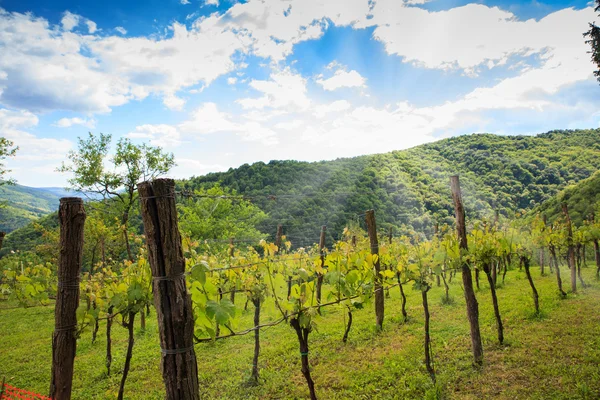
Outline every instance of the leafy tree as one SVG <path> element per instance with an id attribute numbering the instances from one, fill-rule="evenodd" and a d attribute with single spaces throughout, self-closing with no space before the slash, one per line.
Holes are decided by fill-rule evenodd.
<path id="1" fill-rule="evenodd" d="M 593 23 L 589 23 L 589 30 L 582 35 L 587 38 L 586 43 L 590 45 L 592 50 L 590 52 L 592 61 L 599 69 L 593 72 L 594 74 L 600 82 L 600 27 L 595 24 L 595 22 L 591 22 Z M 600 11 L 600 0 L 596 0 L 597 5 L 595 9 L 596 12 Z"/>
<path id="2" fill-rule="evenodd" d="M 6 180 L 4 177 L 10 170 L 6 169 L 4 162 L 8 157 L 13 157 L 16 155 L 16 151 L 20 148 L 14 146 L 13 142 L 3 137 L 0 137 L 0 185 L 9 184 L 13 184 L 16 182 L 11 179 Z"/>
<path id="3" fill-rule="evenodd" d="M 137 198 L 137 182 L 154 179 L 165 174 L 175 165 L 173 153 L 164 153 L 160 147 L 154 147 L 146 144 L 138 145 L 133 144 L 129 139 L 122 138 L 117 142 L 116 151 L 113 157 L 109 159 L 109 150 L 112 136 L 100 133 L 98 137 L 90 133 L 87 139 L 78 138 L 78 151 L 69 151 L 68 158 L 71 163 L 65 163 L 57 170 L 61 172 L 72 173 L 73 177 L 68 181 L 74 190 L 102 195 L 105 200 L 112 199 L 120 206 L 121 224 L 126 245 L 128 258 L 133 261 L 127 230 L 131 208 Z"/>

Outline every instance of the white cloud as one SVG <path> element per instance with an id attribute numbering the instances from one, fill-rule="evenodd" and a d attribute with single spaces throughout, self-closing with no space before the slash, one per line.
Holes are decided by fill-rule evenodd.
<path id="1" fill-rule="evenodd" d="M 219 0 L 206 0 L 205 3 L 207 5 L 219 6 Z"/>
<path id="2" fill-rule="evenodd" d="M 97 30 L 97 24 L 94 22 L 90 20 L 86 20 L 86 24 L 88 27 L 88 31 L 90 34 L 94 34 Z"/>
<path id="3" fill-rule="evenodd" d="M 52 125 L 62 128 L 66 128 L 70 127 L 74 125 L 81 125 L 90 128 L 94 128 L 97 122 L 93 119 L 75 117 L 73 118 L 62 118 L 57 121 Z"/>
<path id="4" fill-rule="evenodd" d="M 237 81 L 237 78 L 235 77 L 230 77 L 227 79 L 227 83 L 230 85 L 234 85 Z"/>
<path id="5" fill-rule="evenodd" d="M 189 0 L 180 0 L 180 4 L 185 5 L 191 4 Z"/>
<path id="6" fill-rule="evenodd" d="M 39 121 L 35 115 L 26 111 L 13 111 L 0 108 L 0 132 L 2 132 L 2 136 L 14 142 L 15 146 L 19 146 L 19 150 L 15 159 L 10 161 L 11 165 L 23 165 L 27 168 L 28 162 L 59 160 L 63 159 L 72 146 L 71 142 L 65 139 L 40 138 L 26 131 L 36 127 Z"/>
<path id="7" fill-rule="evenodd" d="M 126 35 L 127 34 L 127 30 L 123 27 L 121 26 L 117 26 L 119 27 L 114 28 L 117 32 L 123 35 Z"/>
<path id="8" fill-rule="evenodd" d="M 154 146 L 159 146 L 165 148 L 177 147 L 182 143 L 180 134 L 176 127 L 165 124 L 159 124 L 155 125 L 149 124 L 144 124 L 146 125 L 137 126 L 134 131 L 128 133 L 126 137 L 133 139 L 150 139 L 150 144 Z"/>
<path id="9" fill-rule="evenodd" d="M 73 30 L 80 22 L 80 16 L 76 14 L 74 14 L 68 11 L 66 11 L 63 16 L 64 17 L 60 20 L 64 30 L 69 31 Z"/>
<path id="10" fill-rule="evenodd" d="M 346 100 L 338 100 L 328 104 L 323 104 L 315 106 L 314 114 L 317 118 L 321 118 L 332 112 L 338 112 L 347 110 L 351 108 L 351 103 Z"/>
<path id="11" fill-rule="evenodd" d="M 168 108 L 172 110 L 181 111 L 183 108 L 185 104 L 185 100 L 178 97 L 171 93 L 167 94 L 166 93 L 164 97 L 163 98 L 163 104 Z"/>
<path id="12" fill-rule="evenodd" d="M 363 77 L 355 70 L 347 71 L 343 69 L 338 69 L 333 76 L 327 79 L 319 78 L 316 82 L 320 85 L 326 90 L 331 91 L 341 88 L 348 87 L 353 87 L 364 88 L 366 79 Z"/>
<path id="13" fill-rule="evenodd" d="M 252 80 L 249 85 L 256 90 L 264 94 L 260 97 L 256 98 L 245 98 L 235 101 L 245 109 L 264 109 L 265 107 L 276 108 L 284 108 L 288 111 L 290 108 L 301 109 L 305 109 L 310 105 L 310 101 L 307 96 L 306 79 L 300 75 L 292 72 L 290 68 L 286 68 L 280 71 L 275 71 L 271 73 L 269 80 Z"/>
<path id="14" fill-rule="evenodd" d="M 197 135 L 220 134 L 231 133 L 236 135 L 245 141 L 254 141 L 259 142 L 265 145 L 273 145 L 278 143 L 277 133 L 270 128 L 256 121 L 244 121 L 238 115 L 237 117 L 219 110 L 216 104 L 208 102 L 203 104 L 192 113 L 191 119 L 182 123 L 177 126 L 178 130 L 189 135 Z"/>

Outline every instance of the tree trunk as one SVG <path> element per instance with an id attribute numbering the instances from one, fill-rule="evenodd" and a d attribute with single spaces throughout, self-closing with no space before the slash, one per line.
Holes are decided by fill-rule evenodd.
<path id="1" fill-rule="evenodd" d="M 52 363 L 50 392 L 49 397 L 58 400 L 71 399 L 73 372 L 77 338 L 77 321 L 76 312 L 79 305 L 79 276 L 82 264 L 84 232 L 84 227 L 86 216 L 82 199 L 68 197 L 60 199 L 59 213 L 60 229 L 60 249 L 58 265 L 58 285 L 55 308 L 55 327 L 52 343 Z"/>
<path id="2" fill-rule="evenodd" d="M 384 317 L 384 294 L 382 288 L 382 278 L 380 272 L 380 263 L 379 256 L 374 263 L 374 272 L 375 276 L 374 281 L 375 301 L 376 321 L 377 326 L 381 331 Z M 378 251 L 379 248 L 378 243 L 376 223 L 374 210 L 367 210 L 365 216 L 370 243 L 371 253 L 378 256 Z"/>
<path id="3" fill-rule="evenodd" d="M 140 312 L 140 326 L 142 331 L 145 331 L 146 329 L 146 315 L 144 309 L 141 309 Z"/>
<path id="4" fill-rule="evenodd" d="M 595 260 L 597 269 L 596 274 L 596 276 L 599 280 L 600 278 L 600 247 L 598 239 L 595 239 L 594 242 Z"/>
<path id="5" fill-rule="evenodd" d="M 324 252 L 325 244 L 326 226 L 322 226 L 320 237 L 319 247 L 320 251 L 320 266 L 323 270 L 325 266 L 325 254 Z M 324 278 L 324 274 L 320 272 L 317 272 L 316 296 L 317 304 L 319 305 L 321 304 L 322 290 L 322 286 Z M 321 315 L 321 309 L 319 306 L 318 311 L 319 315 Z"/>
<path id="6" fill-rule="evenodd" d="M 317 400 L 315 391 L 314 382 L 311 376 L 308 357 L 309 352 L 308 341 L 308 337 L 310 332 L 310 328 L 305 328 L 300 326 L 299 319 L 295 318 L 290 319 L 290 324 L 296 331 L 299 343 L 301 358 L 301 370 L 307 382 L 308 388 L 309 386 L 310 398 L 312 400 Z"/>
<path id="7" fill-rule="evenodd" d="M 98 318 L 95 318 L 94 328 L 92 334 L 92 344 L 96 341 L 98 330 L 99 332 L 99 322 Z M 95 310 L 97 309 L 97 305 L 95 300 L 93 303 L 93 309 Z"/>
<path id="8" fill-rule="evenodd" d="M 539 297 L 530 272 L 530 261 L 527 257 L 523 257 L 523 262 L 525 269 L 526 274 L 530 285 L 532 289 L 536 315 L 540 313 L 539 304 Z"/>
<path id="9" fill-rule="evenodd" d="M 6 233 L 7 232 L 0 231 L 0 250 L 2 249 L 3 241 L 5 237 Z"/>
<path id="10" fill-rule="evenodd" d="M 137 186 L 140 195 L 141 211 L 145 231 L 149 262 L 152 272 L 154 301 L 158 323 L 161 350 L 161 369 L 166 390 L 166 400 L 199 400 L 198 371 L 196 357 L 193 344 L 194 322 L 191 299 L 187 289 L 185 278 L 185 265 L 177 219 L 177 211 L 175 203 L 175 182 L 171 179 L 158 179 L 151 182 L 143 182 Z"/>
<path id="11" fill-rule="evenodd" d="M 560 269 L 554 245 L 550 244 L 549 249 L 554 264 L 559 292 L 562 297 L 566 297 L 566 291 L 565 293 L 562 287 L 562 281 L 560 271 Z"/>
<path id="12" fill-rule="evenodd" d="M 351 311 L 349 307 L 348 310 L 348 321 L 343 337 L 343 343 L 346 343 L 347 341 L 350 329 L 351 329 L 353 316 Z"/>
<path id="13" fill-rule="evenodd" d="M 425 335 L 424 338 L 424 342 L 425 362 L 427 370 L 434 384 L 436 380 L 435 371 L 432 364 L 432 355 L 430 339 L 430 315 L 429 311 L 428 302 L 427 292 L 429 291 L 429 286 L 426 290 L 422 290 L 422 301 L 424 312 L 425 321 L 424 330 Z"/>
<path id="14" fill-rule="evenodd" d="M 585 289 L 586 285 L 582 277 L 581 271 L 581 267 L 583 262 L 582 249 L 583 246 L 579 243 L 576 248 L 577 250 L 577 260 L 576 264 L 577 268 L 577 274 L 582 287 Z"/>
<path id="15" fill-rule="evenodd" d="M 500 314 L 498 302 L 497 295 L 495 287 L 493 283 L 493 279 L 491 273 L 491 269 L 489 264 L 484 265 L 484 271 L 487 277 L 488 282 L 490 286 L 490 288 L 493 305 L 496 322 L 497 328 L 497 335 L 500 346 L 503 344 L 504 337 L 503 334 L 503 326 L 502 319 Z"/>
<path id="16" fill-rule="evenodd" d="M 118 394 L 118 400 L 123 400 L 124 388 L 130 367 L 131 357 L 132 359 L 132 353 L 134 342 L 134 325 L 135 313 L 131 312 L 129 314 L 129 320 L 126 326 L 128 330 L 128 344 L 125 362 L 123 373 Z"/>
<path id="17" fill-rule="evenodd" d="M 114 310 L 114 306 L 110 305 L 108 309 L 107 321 L 106 334 L 106 358 L 105 363 L 107 370 L 107 376 L 110 376 L 111 372 L 112 356 L 112 340 L 111 336 L 112 320 L 112 314 Z"/>
<path id="18" fill-rule="evenodd" d="M 126 248 L 128 259 L 132 262 L 134 262 L 134 260 L 130 246 L 128 234 L 128 228 L 129 210 L 131 206 L 130 206 L 128 207 L 127 207 L 123 214 L 121 222 L 123 231 L 124 241 L 125 239 Z"/>
<path id="19" fill-rule="evenodd" d="M 397 279 L 400 292 L 401 296 L 402 313 L 404 322 L 408 321 L 408 315 L 406 309 L 406 296 L 404 292 L 402 283 L 401 282 L 401 277 L 399 271 L 397 274 Z"/>
<path id="20" fill-rule="evenodd" d="M 258 362 L 260 351 L 260 329 L 256 328 L 254 332 L 254 337 L 255 341 L 254 346 L 254 356 L 253 360 L 252 369 L 251 379 L 254 383 L 258 383 L 259 379 L 259 373 Z M 254 326 L 257 327 L 260 325 L 260 311 L 261 303 L 259 298 L 252 300 L 254 307 L 255 305 L 254 322 Z"/>
<path id="21" fill-rule="evenodd" d="M 545 260 L 544 259 L 544 250 L 542 247 L 539 251 L 540 259 L 540 269 L 541 275 L 544 275 Z"/>
<path id="22" fill-rule="evenodd" d="M 449 291 L 449 287 L 445 277 L 446 275 L 445 269 L 443 273 L 442 272 L 442 277 L 444 285 L 445 293 L 445 300 L 447 304 L 450 303 Z"/>
<path id="23" fill-rule="evenodd" d="M 480 290 L 480 272 L 478 268 L 475 268 L 475 274 L 476 284 L 477 290 Z"/>
<path id="24" fill-rule="evenodd" d="M 462 278 L 467 310 L 467 314 L 470 325 L 470 330 L 472 345 L 473 358 L 476 365 L 482 365 L 483 361 L 483 348 L 479 324 L 478 303 L 474 292 L 471 271 L 467 263 L 463 261 L 462 268 Z M 450 179 L 456 218 L 457 232 L 460 248 L 464 250 L 468 250 L 465 219 L 465 211 L 463 206 L 459 180 L 459 176 L 452 176 Z"/>
<path id="25" fill-rule="evenodd" d="M 497 281 L 497 267 L 499 263 L 497 262 L 492 264 L 492 279 L 494 287 L 497 287 L 496 283 Z"/>
<path id="26" fill-rule="evenodd" d="M 567 204 L 563 202 L 562 206 L 562 210 L 566 220 L 567 232 L 567 239 L 568 247 L 567 260 L 569 267 L 571 271 L 571 289 L 572 293 L 577 293 L 577 273 L 575 261 L 575 251 L 573 243 L 573 237 L 571 220 L 569 214 Z"/>

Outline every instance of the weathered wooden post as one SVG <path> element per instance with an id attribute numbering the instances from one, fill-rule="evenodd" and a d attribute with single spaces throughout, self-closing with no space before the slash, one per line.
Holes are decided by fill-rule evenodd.
<path id="1" fill-rule="evenodd" d="M 469 320 L 472 345 L 472 350 L 475 364 L 480 366 L 483 362 L 483 350 L 479 324 L 478 303 L 474 291 L 471 271 L 469 265 L 464 261 L 461 266 L 462 272 L 462 277 L 467 309 L 467 315 Z M 462 200 L 459 178 L 458 176 L 451 176 L 450 181 L 456 217 L 457 233 L 459 240 L 459 246 L 462 252 L 468 251 L 465 217 L 465 212 Z"/>
<path id="2" fill-rule="evenodd" d="M 324 251 L 325 247 L 326 227 L 324 224 L 321 229 L 320 236 L 319 244 L 320 254 L 320 265 L 322 271 L 325 266 L 325 253 Z M 322 286 L 324 278 L 324 272 L 318 272 L 317 275 L 316 296 L 317 304 L 319 305 L 321 304 L 322 290 Z M 319 306 L 318 311 L 321 315 L 321 310 Z"/>
<path id="3" fill-rule="evenodd" d="M 49 397 L 56 400 L 71 399 L 73 371 L 76 352 L 76 340 L 77 323 L 76 312 L 79 305 L 79 276 L 82 264 L 84 233 L 84 227 L 86 216 L 82 199 L 72 197 L 60 198 L 59 212 L 60 234 L 60 249 L 58 265 L 58 285 L 55 309 L 55 327 L 52 344 L 52 363 L 50 393 Z"/>
<path id="4" fill-rule="evenodd" d="M 185 260 L 183 255 L 175 202 L 175 182 L 171 179 L 157 179 L 151 182 L 138 183 L 142 216 L 148 251 L 148 257 L 153 277 L 153 292 L 159 330 L 161 353 L 161 369 L 166 389 L 166 400 L 199 400 L 199 392 L 197 362 L 193 342 L 194 322 L 191 299 L 187 291 L 185 276 Z"/>
<path id="5" fill-rule="evenodd" d="M 566 224 L 567 228 L 567 240 L 568 248 L 567 259 L 569 267 L 571 271 L 571 287 L 572 293 L 577 293 L 577 271 L 575 261 L 575 252 L 573 242 L 573 238 L 572 225 L 568 210 L 568 207 L 566 203 L 562 203 L 562 211 L 565 217 Z"/>
<path id="6" fill-rule="evenodd" d="M 376 324 L 379 329 L 382 329 L 382 327 L 384 316 L 384 294 L 382 288 L 382 278 L 380 272 L 380 263 L 378 253 L 379 248 L 378 243 L 376 223 L 374 210 L 368 210 L 366 213 L 365 218 L 367 226 L 368 234 L 370 240 L 371 254 L 376 255 L 376 260 L 374 263 L 375 277 L 374 281 L 375 301 Z"/>

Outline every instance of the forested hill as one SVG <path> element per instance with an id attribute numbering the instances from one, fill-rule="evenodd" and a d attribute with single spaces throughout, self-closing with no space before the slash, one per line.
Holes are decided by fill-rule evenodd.
<path id="1" fill-rule="evenodd" d="M 54 192 L 53 188 L 45 189 L 35 188 L 18 185 L 2 185 L 0 188 L 0 231 L 9 232 L 29 224 L 30 222 L 57 210 L 59 203 L 60 193 Z"/>
<path id="2" fill-rule="evenodd" d="M 580 225 L 593 214 L 600 218 L 600 209 L 597 208 L 600 203 L 600 170 L 590 177 L 576 184 L 567 187 L 551 199 L 536 207 L 530 213 L 531 215 L 540 214 L 544 215 L 551 221 L 563 216 L 562 212 L 561 203 L 567 203 L 570 217 L 575 225 Z"/>
<path id="3" fill-rule="evenodd" d="M 272 233 L 278 223 L 284 224 L 285 231 L 292 239 L 315 238 L 321 225 L 327 225 L 329 231 L 335 238 L 349 221 L 355 220 L 362 221 L 361 213 L 370 208 L 375 208 L 380 230 L 386 230 L 391 226 L 398 228 L 396 232 L 414 230 L 430 233 L 435 223 L 452 223 L 453 210 L 449 184 L 449 175 L 460 174 L 468 218 L 491 217 L 496 209 L 504 216 L 512 216 L 516 210 L 528 210 L 550 198 L 566 187 L 589 177 L 600 168 L 600 129 L 595 130 L 553 131 L 535 136 L 501 136 L 490 134 L 477 134 L 455 137 L 405 150 L 380 154 L 312 163 L 293 161 L 272 161 L 267 164 L 260 162 L 219 173 L 213 173 L 181 182 L 181 186 L 186 189 L 206 188 L 217 184 L 248 196 L 254 196 L 253 201 L 269 214 L 269 218 L 260 226 L 263 231 Z"/>

